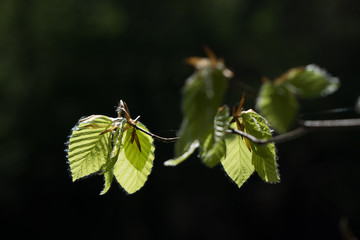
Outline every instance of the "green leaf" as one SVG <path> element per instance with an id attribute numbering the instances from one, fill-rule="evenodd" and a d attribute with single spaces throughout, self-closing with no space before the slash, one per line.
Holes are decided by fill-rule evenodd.
<path id="1" fill-rule="evenodd" d="M 124 147 L 120 149 L 120 152 L 118 153 L 117 160 L 114 166 L 113 171 L 115 178 L 124 189 L 124 190 L 130 194 L 135 192 L 141 188 L 145 183 L 151 171 L 153 165 L 154 155 L 155 148 L 153 144 L 153 138 L 150 136 L 138 130 L 135 131 L 137 135 L 141 146 L 141 152 L 135 141 L 131 142 L 133 127 L 130 127 L 125 133 L 122 143 Z M 137 125 L 147 131 L 149 130 L 145 127 L 142 123 L 138 122 Z"/>
<path id="2" fill-rule="evenodd" d="M 113 171 L 112 169 L 104 173 L 104 178 L 105 182 L 104 187 L 100 194 L 100 195 L 104 195 L 110 188 L 113 180 Z"/>
<path id="3" fill-rule="evenodd" d="M 324 70 L 316 65 L 311 64 L 304 67 L 300 67 L 291 69 L 286 73 L 274 82 L 279 82 L 290 85 L 289 88 L 296 94 L 302 97 L 307 98 L 311 98 L 329 95 L 336 91 L 340 85 L 339 78 L 333 77 Z"/>
<path id="4" fill-rule="evenodd" d="M 196 140 L 204 141 L 210 132 L 213 131 L 213 121 L 218 108 L 221 105 L 226 85 L 227 85 L 228 79 L 223 72 L 225 68 L 224 66 L 216 67 L 212 67 L 211 65 L 207 65 L 190 76 L 186 83 L 183 94 L 182 109 L 184 116 L 179 133 L 180 139 L 176 142 L 175 149 L 175 156 L 181 156 L 186 151 L 188 146 Z"/>
<path id="5" fill-rule="evenodd" d="M 186 160 L 191 154 L 195 152 L 195 150 L 200 146 L 199 141 L 195 140 L 194 142 L 189 145 L 186 149 L 186 150 L 183 154 L 178 157 L 177 158 L 168 160 L 165 162 L 164 163 L 165 166 L 176 166 Z"/>
<path id="6" fill-rule="evenodd" d="M 206 143 L 203 145 L 208 145 L 203 148 L 200 154 L 202 161 L 209 167 L 214 167 L 219 164 L 221 160 L 226 154 L 226 147 L 225 140 L 223 140 L 216 142 L 213 141 L 213 135 L 209 135 L 207 139 L 208 143 L 204 142 Z"/>
<path id="7" fill-rule="evenodd" d="M 114 165 L 117 159 L 117 157 L 122 147 L 123 147 L 122 142 L 123 135 L 124 131 L 123 130 L 125 125 L 124 122 L 127 122 L 123 119 L 122 121 L 117 123 L 118 125 L 117 124 L 118 127 L 113 135 L 112 140 L 112 148 L 108 161 L 103 165 L 101 169 L 101 173 L 105 173 L 113 168 Z"/>
<path id="8" fill-rule="evenodd" d="M 274 143 L 270 143 L 266 145 L 258 145 L 250 141 L 250 145 L 252 150 L 252 162 L 255 167 L 255 169 L 258 174 L 264 181 L 272 183 L 276 183 L 280 181 L 280 179 L 277 167 L 276 156 L 276 151 Z M 268 139 L 272 137 L 271 131 L 270 130 L 265 119 L 254 111 L 250 110 L 245 112 L 242 112 L 241 116 L 245 125 L 245 131 L 249 134 L 259 139 Z"/>
<path id="9" fill-rule="evenodd" d="M 296 117 L 298 108 L 297 102 L 294 96 L 289 89 L 282 85 L 276 85 L 269 81 L 262 85 L 258 98 L 257 97 L 256 107 L 259 111 L 269 122 L 277 131 L 281 133 L 286 132 L 290 128 L 294 121 Z"/>
<path id="10" fill-rule="evenodd" d="M 77 126 L 73 128 L 72 134 L 69 140 L 68 155 L 68 159 L 73 181 L 99 171 L 104 164 L 106 163 L 111 151 L 111 140 L 112 132 L 102 133 L 112 126 L 113 122 L 109 117 L 100 115 L 94 115 L 80 120 Z"/>
<path id="11" fill-rule="evenodd" d="M 218 111 L 215 117 L 214 122 L 214 127 L 212 131 L 201 145 L 200 150 L 200 155 L 202 160 L 208 167 L 212 167 L 216 166 L 225 155 L 226 153 L 226 147 L 225 140 L 226 130 L 228 129 L 229 121 L 229 110 L 227 106 L 222 106 Z"/>
<path id="12" fill-rule="evenodd" d="M 252 163 L 251 153 L 247 147 L 245 141 L 240 135 L 231 134 L 226 136 L 225 140 L 226 146 L 226 157 L 221 160 L 221 164 L 223 165 L 224 169 L 228 175 L 238 186 L 240 188 L 247 179 L 251 176 L 255 169 Z M 233 123 L 229 126 L 232 128 L 236 128 L 236 123 Z"/>

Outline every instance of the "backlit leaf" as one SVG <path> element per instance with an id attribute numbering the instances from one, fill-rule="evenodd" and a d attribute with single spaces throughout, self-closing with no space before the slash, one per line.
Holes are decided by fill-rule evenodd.
<path id="1" fill-rule="evenodd" d="M 113 171 L 112 169 L 104 173 L 104 180 L 105 182 L 103 190 L 101 191 L 100 195 L 104 195 L 110 188 L 113 181 Z"/>
<path id="2" fill-rule="evenodd" d="M 124 134 L 122 142 L 123 146 L 118 154 L 116 162 L 113 169 L 113 173 L 116 179 L 126 192 L 130 194 L 135 192 L 141 188 L 145 183 L 151 171 L 153 165 L 154 155 L 155 148 L 153 144 L 153 138 L 150 136 L 138 130 L 136 130 L 137 135 L 141 146 L 141 152 L 135 141 L 131 143 L 132 127 L 130 127 Z M 138 122 L 137 125 L 145 130 L 148 130 L 142 123 Z"/>
<path id="3" fill-rule="evenodd" d="M 226 156 L 221 161 L 222 166 L 223 164 L 224 169 L 228 175 L 238 186 L 240 188 L 247 179 L 251 176 L 255 169 L 252 163 L 251 151 L 247 148 L 245 140 L 241 136 L 233 134 L 228 134 L 225 139 L 226 147 Z M 229 126 L 232 128 L 236 128 L 236 123 L 233 123 Z"/>
<path id="4" fill-rule="evenodd" d="M 329 95 L 336 91 L 340 85 L 338 78 L 333 77 L 324 70 L 319 67 L 312 64 L 305 67 L 300 67 L 291 69 L 281 77 L 274 81 L 283 84 L 290 84 L 289 89 L 299 96 L 307 98 L 311 98 Z"/>
<path id="5" fill-rule="evenodd" d="M 101 170 L 104 176 L 104 180 L 105 184 L 104 183 L 104 188 L 100 194 L 101 195 L 105 194 L 110 188 L 112 183 L 113 177 L 113 168 L 117 160 L 120 150 L 123 146 L 122 145 L 123 130 L 124 124 L 125 126 L 124 121 L 123 121 L 118 124 L 118 127 L 114 134 L 113 139 L 113 143 L 112 150 L 111 152 L 108 160 Z"/>
<path id="6" fill-rule="evenodd" d="M 259 111 L 269 122 L 277 131 L 281 133 L 286 132 L 290 128 L 294 121 L 296 117 L 298 108 L 297 102 L 293 94 L 289 89 L 282 85 L 276 85 L 272 82 L 268 81 L 262 85 L 258 98 L 257 97 L 256 107 Z"/>
<path id="7" fill-rule="evenodd" d="M 80 120 L 77 126 L 74 127 L 69 140 L 68 153 L 68 159 L 73 181 L 99 171 L 104 164 L 106 163 L 111 151 L 111 140 L 112 132 L 102 133 L 112 126 L 113 122 L 109 117 L 100 115 L 93 115 L 89 117 Z"/>
<path id="8" fill-rule="evenodd" d="M 201 158 L 204 163 L 209 167 L 215 167 L 221 160 L 226 154 L 226 147 L 225 140 L 221 140 L 217 142 L 214 142 L 213 137 L 213 135 L 209 135 L 207 139 L 206 140 L 204 148 L 202 148 L 201 153 Z"/>
<path id="9" fill-rule="evenodd" d="M 275 144 L 271 143 L 264 145 L 258 145 L 250 141 L 250 145 L 252 150 L 252 162 L 254 166 L 257 173 L 264 181 L 272 183 L 276 183 L 280 181 L 279 173 L 277 168 Z M 249 134 L 259 139 L 268 139 L 272 137 L 272 135 L 265 119 L 254 111 L 250 110 L 248 111 L 242 112 L 241 116 L 244 122 L 245 126 L 245 131 Z"/>
<path id="10" fill-rule="evenodd" d="M 215 67 L 210 64 L 206 64 L 200 67 L 200 69 L 187 79 L 183 94 L 182 109 L 184 116 L 179 133 L 180 139 L 176 142 L 175 149 L 175 156 L 181 156 L 193 142 L 197 140 L 201 142 L 205 140 L 208 135 L 213 131 L 213 121 L 218 108 L 221 105 L 226 85 L 227 85 L 228 79 L 224 74 L 225 66 L 221 64 Z"/>
<path id="11" fill-rule="evenodd" d="M 216 166 L 225 155 L 226 153 L 225 135 L 226 135 L 225 131 L 228 129 L 229 119 L 229 110 L 227 106 L 222 106 L 224 107 L 219 108 L 214 120 L 214 127 L 212 131 L 201 145 L 200 150 L 200 155 L 202 160 L 208 167 L 212 167 Z"/>

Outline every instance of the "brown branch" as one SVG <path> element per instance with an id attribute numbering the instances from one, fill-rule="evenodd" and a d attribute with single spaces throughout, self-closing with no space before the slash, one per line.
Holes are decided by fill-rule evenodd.
<path id="1" fill-rule="evenodd" d="M 237 134 L 246 138 L 255 143 L 260 145 L 264 145 L 270 143 L 279 143 L 295 139 L 307 133 L 312 130 L 316 130 L 345 128 L 349 128 L 360 127 L 360 119 L 341 119 L 337 120 L 313 120 L 299 121 L 300 127 L 286 133 L 275 136 L 269 139 L 259 139 L 251 135 L 239 130 L 233 129 L 232 128 L 226 131 L 227 133 L 232 134 Z"/>
<path id="2" fill-rule="evenodd" d="M 301 136 L 308 132 L 308 129 L 303 127 L 299 127 L 299 128 L 283 134 L 275 136 L 275 137 L 268 139 L 259 139 L 255 137 L 240 130 L 235 129 L 231 128 L 230 129 L 226 131 L 226 133 L 233 134 L 237 134 L 248 139 L 253 142 L 259 145 L 265 145 L 269 143 L 279 143 L 291 140 Z"/>
<path id="3" fill-rule="evenodd" d="M 307 128 L 314 129 L 320 129 L 339 128 L 345 128 L 356 127 L 360 127 L 360 119 L 340 119 L 336 120 L 311 120 L 299 121 L 298 124 Z"/>
<path id="4" fill-rule="evenodd" d="M 328 130 L 332 129 L 345 128 L 349 128 L 360 127 L 360 119 L 341 119 L 337 120 L 311 120 L 299 121 L 298 124 L 300 127 L 286 133 L 275 136 L 269 139 L 259 139 L 243 131 L 231 128 L 226 131 L 226 133 L 231 134 L 236 134 L 246 138 L 255 143 L 261 145 L 265 145 L 269 143 L 280 143 L 288 141 L 295 139 L 304 135 L 310 131 L 315 130 L 322 130 L 326 129 Z M 144 129 L 136 125 L 137 124 L 129 123 L 138 130 L 152 137 L 157 140 L 162 142 L 169 143 L 177 141 L 180 137 L 175 137 L 167 138 L 159 136 Z"/>

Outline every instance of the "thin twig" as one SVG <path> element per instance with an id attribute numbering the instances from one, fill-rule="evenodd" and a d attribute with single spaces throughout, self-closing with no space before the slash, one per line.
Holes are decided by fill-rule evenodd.
<path id="1" fill-rule="evenodd" d="M 131 118 L 128 107 L 127 107 L 126 103 L 121 100 L 120 101 L 120 102 L 118 110 L 118 115 L 120 118 L 123 112 L 125 116 L 128 124 L 140 131 L 154 138 L 155 139 L 166 143 L 175 142 L 180 137 L 167 138 L 159 136 L 148 131 L 136 125 L 140 116 L 138 116 L 135 120 L 131 119 Z M 139 148 L 140 150 L 140 144 L 138 144 Z"/>
<path id="2" fill-rule="evenodd" d="M 148 135 L 149 135 L 155 139 L 159 141 L 166 142 L 164 143 L 169 143 L 177 141 L 179 138 L 180 137 L 176 137 L 168 138 L 162 137 L 152 133 L 134 124 L 130 124 L 138 130 L 143 132 Z"/>
<path id="3" fill-rule="evenodd" d="M 303 135 L 307 133 L 308 129 L 303 127 L 299 127 L 299 128 L 283 134 L 275 136 L 275 137 L 268 139 L 259 139 L 255 137 L 240 130 L 235 129 L 231 128 L 230 129 L 226 131 L 226 133 L 233 134 L 237 134 L 248 139 L 253 142 L 259 145 L 265 145 L 269 143 L 278 143 L 283 142 L 294 139 Z"/>
<path id="4" fill-rule="evenodd" d="M 337 120 L 313 120 L 299 121 L 300 127 L 286 133 L 279 135 L 273 137 L 269 139 L 259 139 L 251 135 L 239 130 L 235 129 L 230 129 L 225 132 L 232 134 L 237 134 L 246 138 L 255 143 L 260 145 L 264 145 L 270 143 L 279 143 L 295 139 L 307 133 L 311 130 L 333 129 L 340 128 L 347 128 L 360 127 L 360 119 L 341 119 Z"/>
<path id="5" fill-rule="evenodd" d="M 269 139 L 259 139 L 243 131 L 231 128 L 226 131 L 226 133 L 231 134 L 236 134 L 244 137 L 257 144 L 261 145 L 265 145 L 269 143 L 280 143 L 298 138 L 298 137 L 302 136 L 312 130 L 332 129 L 341 128 L 347 128 L 360 127 L 360 119 L 341 119 L 337 120 L 313 120 L 299 121 L 298 123 L 300 127 L 286 133 L 275 136 Z M 134 124 L 131 124 L 132 126 L 157 140 L 162 142 L 169 143 L 177 141 L 180 137 L 165 138 L 152 133 Z"/>
<path id="6" fill-rule="evenodd" d="M 360 127 L 360 119 L 339 119 L 337 120 L 311 120 L 299 121 L 299 123 L 298 124 L 307 128 L 315 129 L 319 129 L 338 128 L 343 128 L 356 127 Z"/>

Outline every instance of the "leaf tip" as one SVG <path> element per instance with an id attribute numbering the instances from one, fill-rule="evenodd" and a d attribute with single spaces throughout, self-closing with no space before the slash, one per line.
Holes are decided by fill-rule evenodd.
<path id="1" fill-rule="evenodd" d="M 165 167 L 166 166 L 176 166 L 177 165 L 174 160 L 175 159 L 171 159 L 169 160 L 168 160 L 163 163 Z"/>
<path id="2" fill-rule="evenodd" d="M 78 180 L 80 178 L 75 177 L 77 176 L 72 175 L 71 179 L 72 177 L 72 182 L 74 182 Z"/>

